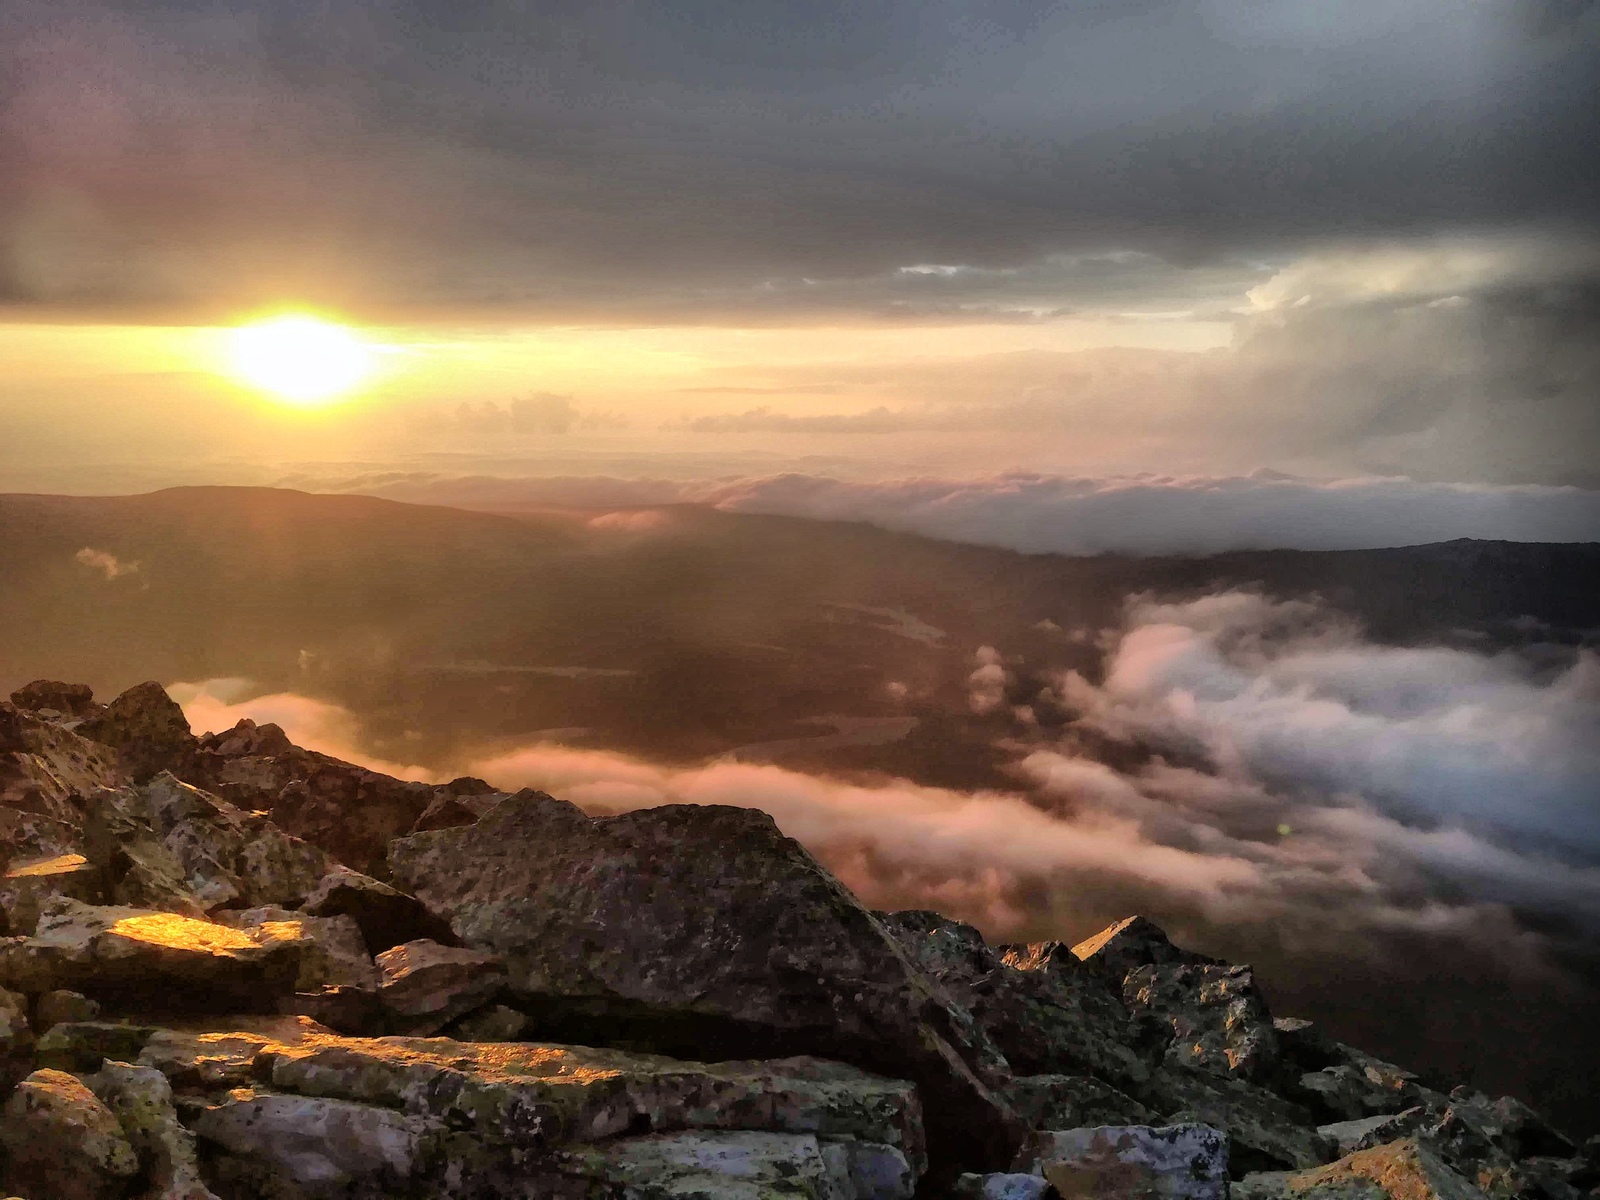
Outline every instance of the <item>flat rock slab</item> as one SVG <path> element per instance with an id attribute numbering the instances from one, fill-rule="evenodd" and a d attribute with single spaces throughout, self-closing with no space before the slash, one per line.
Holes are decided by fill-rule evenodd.
<path id="1" fill-rule="evenodd" d="M 498 956 L 468 949 L 442 946 L 430 939 L 419 939 L 384 951 L 376 957 L 379 999 L 388 1016 L 391 1030 L 424 1036 L 435 1033 L 452 1021 L 488 1003 L 505 987 L 507 976 L 504 962 Z"/>
<path id="2" fill-rule="evenodd" d="M 1063 1197 L 1089 1197 L 1112 1200 L 1228 1200 L 1228 1135 L 1206 1125 L 1106 1126 L 1036 1134 L 1024 1163 L 1050 1182 Z"/>

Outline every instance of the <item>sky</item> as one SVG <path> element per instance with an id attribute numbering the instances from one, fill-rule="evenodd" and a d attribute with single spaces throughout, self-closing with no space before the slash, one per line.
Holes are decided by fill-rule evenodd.
<path id="1" fill-rule="evenodd" d="M 0 24 L 0 490 L 116 491 L 187 482 L 329 481 L 375 470 L 696 480 L 793 472 L 838 480 L 961 479 L 1019 470 L 1069 477 L 1244 476 L 1263 469 L 1323 480 L 1405 477 L 1432 484 L 1600 488 L 1600 9 L 1585 0 L 1136 0 L 1114 4 L 886 0 L 879 4 L 420 0 L 139 3 L 9 0 Z M 289 311 L 345 323 L 373 353 L 362 385 L 308 410 L 242 379 L 230 357 L 231 329 Z"/>

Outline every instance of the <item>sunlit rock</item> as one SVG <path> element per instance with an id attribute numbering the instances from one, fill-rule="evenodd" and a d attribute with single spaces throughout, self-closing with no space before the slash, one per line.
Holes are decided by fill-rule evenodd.
<path id="1" fill-rule="evenodd" d="M 1193 1068 L 1224 1077 L 1263 1081 L 1275 1075 L 1280 1057 L 1277 1036 L 1270 1013 L 1248 966 L 1167 963 L 1134 967 L 1124 978 L 1123 999 L 1134 1013 L 1148 1013 L 1172 1031 L 1164 1060 L 1171 1065 Z"/>
<path id="2" fill-rule="evenodd" d="M 1325 1166 L 1303 1172 L 1253 1174 L 1234 1186 L 1233 1200 L 1289 1200 L 1307 1195 L 1318 1200 L 1484 1200 L 1483 1190 L 1448 1166 L 1437 1153 L 1415 1138 L 1407 1138 L 1353 1154 Z"/>
<path id="3" fill-rule="evenodd" d="M 0 1188 L 25 1196 L 53 1200 L 115 1200 L 125 1195 L 140 1163 L 114 1115 L 81 1080 L 58 1070 L 37 1070 L 17 1086 L 0 1117 Z"/>
<path id="4" fill-rule="evenodd" d="M 80 853 L 67 853 L 46 858 L 14 861 L 0 877 L 0 910 L 4 915 L 7 928 L 11 934 L 31 934 L 37 926 L 42 904 L 54 896 L 64 896 L 90 904 L 101 898 L 101 873 Z"/>
<path id="5" fill-rule="evenodd" d="M 272 906 L 265 906 L 239 911 L 224 911 L 216 915 L 217 921 L 238 929 L 255 932 L 271 925 L 282 931 L 291 927 L 298 930 L 297 936 L 304 940 L 295 990 L 304 992 L 326 987 L 352 987 L 372 991 L 378 986 L 378 973 L 359 929 L 353 919 L 347 916 L 322 917 L 310 916 L 301 911 Z"/>

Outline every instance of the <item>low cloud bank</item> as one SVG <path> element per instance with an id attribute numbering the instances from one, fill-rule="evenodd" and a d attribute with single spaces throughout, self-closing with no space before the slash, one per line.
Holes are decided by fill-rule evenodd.
<path id="1" fill-rule="evenodd" d="M 873 482 L 789 474 L 725 484 L 704 497 L 723 510 L 866 522 L 892 530 L 1036 553 L 1206 554 L 1239 549 L 1350 549 L 1410 545 L 1464 538 L 1560 542 L 1600 540 L 1600 492 L 1567 487 L 1449 484 L 1385 478 L 1314 481 L 1267 473 L 1235 477 L 1170 477 L 1080 478 L 1033 474 L 1009 474 L 973 480 L 919 479 Z"/>
<path id="2" fill-rule="evenodd" d="M 1103 680 L 1062 671 L 1033 696 L 1039 673 L 987 646 L 974 661 L 970 705 L 1012 754 L 1012 786 L 967 792 L 892 779 L 861 782 L 730 760 L 675 768 L 608 751 L 535 743 L 452 765 L 506 788 L 537 786 L 601 814 L 672 803 L 719 803 L 763 808 L 875 907 L 930 906 L 978 923 L 994 936 L 1077 936 L 1128 911 L 1147 911 L 1203 941 L 1218 931 L 1304 952 L 1373 957 L 1400 939 L 1444 940 L 1508 967 L 1534 964 L 1549 933 L 1589 943 L 1600 934 L 1600 747 L 1600 658 L 1586 651 L 1543 664 L 1514 654 L 1374 645 L 1345 620 L 1312 604 L 1232 591 L 1181 604 L 1131 600 L 1123 627 L 1109 632 Z M 338 706 L 285 693 L 244 699 L 240 680 L 174 688 L 196 729 L 223 729 L 243 716 L 279 722 L 296 742 L 399 775 L 433 779 L 427 770 L 385 762 L 361 751 L 359 718 Z M 1538 914 L 1536 937 L 1520 915 Z M 992 730 L 1013 715 L 1009 734 Z"/>
<path id="3" fill-rule="evenodd" d="M 122 560 L 110 552 L 85 546 L 74 555 L 75 561 L 84 567 L 101 572 L 107 581 L 138 572 L 140 568 L 140 562 Z"/>
<path id="4" fill-rule="evenodd" d="M 866 522 L 889 530 L 1035 553 L 1209 554 L 1231 550 L 1286 548 L 1314 550 L 1392 547 L 1467 538 L 1543 542 L 1600 541 L 1600 492 L 1572 487 L 1421 482 L 1403 478 L 1308 479 L 1260 471 L 1244 476 L 1157 476 L 1087 477 L 1018 473 L 964 479 L 928 477 L 875 481 L 796 473 L 691 481 L 657 479 L 458 477 L 412 473 L 402 477 L 322 481 L 326 491 L 355 491 L 409 501 L 488 509 L 557 505 L 600 508 L 696 503 L 727 511 Z"/>

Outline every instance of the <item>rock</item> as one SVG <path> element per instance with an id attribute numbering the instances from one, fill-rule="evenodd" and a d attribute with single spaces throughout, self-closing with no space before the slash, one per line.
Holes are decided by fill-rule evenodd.
<path id="1" fill-rule="evenodd" d="M 126 779 L 115 752 L 59 725 L 0 700 L 0 810 L 13 828 L 0 828 L 0 852 L 9 856 L 44 856 L 79 849 L 74 834 L 82 816 L 81 797 L 102 786 L 117 786 Z M 17 814 L 29 814 L 55 825 L 54 832 L 65 831 L 67 836 L 30 844 L 25 835 L 50 832 L 52 826 L 17 822 Z"/>
<path id="2" fill-rule="evenodd" d="M 71 684 L 49 680 L 36 680 L 11 693 L 10 700 L 17 707 L 33 711 L 53 710 L 69 717 L 86 717 L 99 708 L 94 702 L 91 688 L 82 684 Z"/>
<path id="3" fill-rule="evenodd" d="M 1122 1002 L 1099 975 L 1084 967 L 1062 943 L 989 947 L 975 928 L 926 911 L 879 914 L 915 963 L 943 987 L 1019 1074 L 1093 1074 L 1124 1084 L 1138 1084 L 1149 1076 L 1146 1062 L 1128 1043 L 1137 1041 L 1137 1033 Z"/>
<path id="4" fill-rule="evenodd" d="M 1018 1114 L 1033 1130 L 1045 1130 L 1107 1125 L 1139 1125 L 1151 1123 L 1153 1115 L 1144 1105 L 1100 1081 L 1089 1077 L 1064 1075 L 1036 1075 L 1016 1077 L 1005 1090 L 1006 1097 Z"/>
<path id="5" fill-rule="evenodd" d="M 953 1192 L 954 1200 L 1059 1200 L 1059 1194 L 1042 1176 L 1014 1173 L 992 1173 L 987 1175 L 965 1174 L 957 1179 Z"/>
<path id="6" fill-rule="evenodd" d="M 1274 1018 L 1273 1026 L 1278 1038 L 1280 1054 L 1285 1066 L 1301 1073 L 1318 1071 L 1345 1061 L 1339 1044 L 1314 1023 L 1300 1018 Z"/>
<path id="7" fill-rule="evenodd" d="M 137 1058 L 156 1031 L 155 1027 L 115 1022 L 91 1021 L 57 1023 L 41 1035 L 36 1046 L 36 1056 L 41 1065 L 79 1074 L 91 1073 L 99 1070 L 106 1060 L 131 1061 Z"/>
<path id="8" fill-rule="evenodd" d="M 1133 1012 L 1148 1012 L 1171 1028 L 1171 1040 L 1165 1052 L 1165 1062 L 1230 1078 L 1263 1081 L 1275 1075 L 1279 1062 L 1277 1034 L 1263 996 L 1256 987 L 1250 967 L 1176 963 L 1136 966 L 1125 977 L 1122 997 Z"/>
<path id="9" fill-rule="evenodd" d="M 113 1200 L 125 1195 L 140 1163 L 111 1111 L 78 1079 L 61 1071 L 43 1069 L 22 1080 L 6 1104 L 0 1122 L 0 1146 L 4 1151 L 0 1187 L 29 1196 L 54 1200 Z"/>
<path id="10" fill-rule="evenodd" d="M 38 1033 L 43 1034 L 58 1024 L 93 1021 L 100 1014 L 100 1005 L 80 993 L 68 990 L 52 990 L 41 995 L 35 1004 L 34 1027 Z"/>
<path id="11" fill-rule="evenodd" d="M 204 751 L 223 758 L 254 757 L 284 754 L 293 751 L 295 747 L 280 726 L 274 723 L 259 724 L 248 718 L 242 718 L 232 729 L 223 732 L 205 735 L 200 739 L 200 748 Z"/>
<path id="12" fill-rule="evenodd" d="M 1219 960 L 1184 950 L 1174 945 L 1159 927 L 1142 916 L 1132 916 L 1116 923 L 1071 948 L 1073 955 L 1120 986 L 1129 972 L 1139 967 L 1157 965 L 1219 965 Z"/>
<path id="13" fill-rule="evenodd" d="M 1301 1075 L 1288 1092 L 1330 1122 L 1355 1120 L 1374 1115 L 1398 1113 L 1412 1107 L 1421 1106 L 1443 1109 L 1448 1102 L 1445 1097 L 1421 1085 L 1416 1075 L 1345 1045 L 1334 1043 L 1339 1061 L 1331 1066 Z"/>
<path id="14" fill-rule="evenodd" d="M 141 1192 L 139 1200 L 218 1200 L 202 1182 L 198 1165 L 194 1135 L 180 1123 L 168 1080 L 154 1068 L 107 1061 L 100 1071 L 84 1081 L 115 1118 L 142 1165 L 147 1189 Z"/>
<path id="15" fill-rule="evenodd" d="M 101 899 L 101 875 L 82 854 L 69 853 L 41 859 L 14 861 L 0 878 L 0 909 L 4 914 L 7 927 L 12 935 L 32 934 L 37 927 L 41 906 L 51 897 L 64 896 L 90 904 Z"/>
<path id="16" fill-rule="evenodd" d="M 468 1015 L 457 1022 L 451 1034 L 456 1040 L 472 1042 L 513 1042 L 521 1040 L 530 1029 L 531 1023 L 526 1015 L 504 1005 L 493 1005 Z"/>
<path id="17" fill-rule="evenodd" d="M 1227 1200 L 1229 1171 L 1228 1137 L 1225 1133 L 1201 1124 L 1162 1126 L 1106 1126 L 1035 1134 L 1018 1165 L 1044 1177 L 1063 1197 L 1132 1198 L 1186 1198 L 1190 1200 Z"/>
<path id="18" fill-rule="evenodd" d="M 420 900 L 366 875 L 336 864 L 318 882 L 301 906 L 302 912 L 319 917 L 348 916 L 355 921 L 369 950 L 377 953 L 397 945 L 424 938 L 450 945 L 459 944 L 447 921 L 430 913 Z"/>
<path id="19" fill-rule="evenodd" d="M 433 1034 L 455 1019 L 487 1003 L 506 986 L 506 965 L 496 956 L 472 950 L 446 947 L 425 939 L 393 947 L 374 959 L 379 973 L 379 997 L 394 1031 L 419 1035 Z"/>
<path id="20" fill-rule="evenodd" d="M 181 775 L 193 772 L 199 743 L 193 735 L 180 706 L 170 698 L 159 683 L 147 682 L 129 689 L 112 700 L 103 711 L 89 717 L 79 727 L 80 734 L 115 749 L 123 766 L 137 783 L 146 780 L 163 771 L 173 771 Z"/>
<path id="21" fill-rule="evenodd" d="M 34 1035 L 28 1020 L 27 996 L 0 988 L 0 1089 L 6 1088 L 28 1073 L 33 1064 Z"/>
<path id="22" fill-rule="evenodd" d="M 1424 1108 L 1416 1107 L 1397 1114 L 1385 1114 L 1349 1121 L 1328 1124 L 1317 1127 L 1318 1134 L 1332 1142 L 1339 1156 L 1344 1156 L 1400 1139 L 1416 1131 L 1425 1121 L 1426 1115 Z"/>
<path id="23" fill-rule="evenodd" d="M 561 1154 L 557 1170 L 578 1180 L 600 1182 L 622 1189 L 618 1194 L 642 1197 L 703 1197 L 707 1200 L 762 1200 L 779 1197 L 816 1200 L 909 1200 L 915 1181 L 903 1161 L 862 1181 L 851 1169 L 848 1147 L 823 1144 L 813 1135 L 749 1131 L 719 1132 L 694 1131 L 617 1140 L 598 1147 L 575 1148 Z M 899 1155 L 891 1150 L 887 1161 L 893 1164 Z"/>
<path id="24" fill-rule="evenodd" d="M 297 991 L 279 1002 L 278 1008 L 281 1013 L 303 1016 L 340 1033 L 358 1036 L 373 1036 L 387 1032 L 387 1014 L 375 988 L 337 985 L 321 987 L 310 991 Z"/>
<path id="25" fill-rule="evenodd" d="M 297 906 L 310 894 L 332 865 L 326 853 L 285 833 L 260 813 L 246 811 L 164 772 L 139 788 L 97 794 L 86 832 L 89 852 L 112 881 L 112 895 L 118 902 L 158 906 L 187 899 L 207 912 L 224 907 Z"/>
<path id="26" fill-rule="evenodd" d="M 1156 1071 L 1140 1098 L 1167 1122 L 1196 1121 L 1227 1131 L 1232 1141 L 1231 1159 L 1237 1172 L 1314 1167 L 1333 1157 L 1333 1146 L 1314 1130 L 1310 1112 L 1265 1088 L 1240 1079 L 1227 1079 L 1189 1068 L 1166 1066 Z"/>
<path id="27" fill-rule="evenodd" d="M 247 932 L 173 914 L 123 907 L 86 905 L 59 897 L 48 902 L 34 937 L 0 939 L 0 985 L 33 994 L 62 989 L 77 991 L 120 1006 L 145 1006 L 188 1011 L 254 1011 L 293 990 L 302 944 L 300 937 L 269 929 Z"/>
<path id="28" fill-rule="evenodd" d="M 310 992 L 326 987 L 348 987 L 372 991 L 378 987 L 378 973 L 357 925 L 350 916 L 318 917 L 274 906 L 266 906 L 235 912 L 217 913 L 218 921 L 236 929 L 258 931 L 269 925 L 276 926 L 276 936 L 298 938 L 303 941 L 299 972 L 295 982 L 295 991 Z"/>
<path id="29" fill-rule="evenodd" d="M 895 938 L 796 842 L 783 836 L 767 814 L 740 807 L 673 805 L 598 820 L 540 793 L 524 792 L 503 801 L 472 826 L 413 835 L 391 844 L 390 861 L 395 878 L 450 922 L 463 941 L 506 958 L 511 987 L 543 1036 L 618 1043 L 714 1058 L 812 1052 L 916 1082 L 923 1093 L 939 1156 L 948 1163 L 1004 1165 L 1021 1133 L 1015 1118 L 979 1076 L 991 1075 L 984 1046 L 970 1034 L 967 1020 L 907 959 Z"/>
<path id="30" fill-rule="evenodd" d="M 473 824 L 481 814 L 461 797 L 451 794 L 436 797 L 418 818 L 409 832 L 418 833 Z"/>
<path id="31" fill-rule="evenodd" d="M 1247 1176 L 1234 1190 L 1234 1200 L 1288 1200 L 1304 1196 L 1311 1200 L 1484 1200 L 1484 1192 L 1450 1168 L 1436 1153 L 1412 1137 L 1355 1153 L 1318 1169 L 1291 1173 L 1272 1173 Z"/>
<path id="32" fill-rule="evenodd" d="M 282 1095 L 241 1087 L 218 1104 L 206 1108 L 193 1121 L 194 1131 L 201 1139 L 266 1168 L 275 1196 L 286 1182 L 293 1190 L 289 1195 L 313 1197 L 344 1195 L 356 1184 L 365 1187 L 364 1195 L 398 1194 L 411 1183 L 426 1122 L 382 1107 L 316 1096 Z"/>
<path id="33" fill-rule="evenodd" d="M 1487 1141 L 1513 1160 L 1534 1157 L 1566 1158 L 1578 1153 L 1576 1144 L 1553 1127 L 1541 1115 L 1519 1100 L 1506 1096 L 1494 1099 L 1465 1087 L 1458 1087 L 1450 1093 L 1448 1111 L 1470 1125 Z"/>

